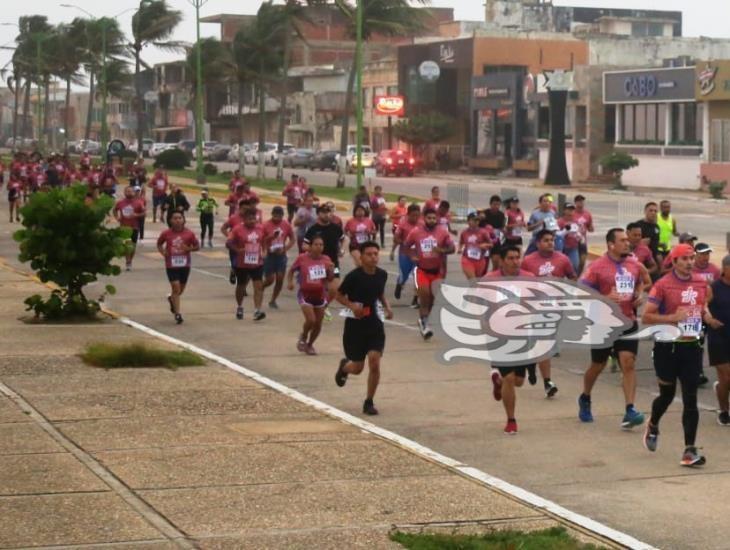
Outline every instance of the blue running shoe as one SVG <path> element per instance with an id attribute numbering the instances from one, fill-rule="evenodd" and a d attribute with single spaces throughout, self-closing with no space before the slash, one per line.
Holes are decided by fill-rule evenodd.
<path id="1" fill-rule="evenodd" d="M 644 415 L 633 407 L 628 410 L 622 420 L 621 427 L 626 430 L 630 430 L 632 428 L 641 425 L 644 421 Z"/>
<path id="2" fill-rule="evenodd" d="M 652 452 L 655 452 L 658 446 L 659 431 L 657 427 L 653 426 L 648 421 L 643 439 L 643 442 L 646 449 Z"/>
<path id="3" fill-rule="evenodd" d="M 583 395 L 580 395 L 578 399 L 579 409 L 579 418 L 582 422 L 587 423 L 593 422 L 593 418 L 591 410 L 591 403 L 590 399 L 586 399 Z"/>

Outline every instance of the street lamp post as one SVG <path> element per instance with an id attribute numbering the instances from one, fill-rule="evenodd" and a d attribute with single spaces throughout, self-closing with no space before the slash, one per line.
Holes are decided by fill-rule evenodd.
<path id="1" fill-rule="evenodd" d="M 204 130 L 203 121 L 203 95 L 202 72 L 202 62 L 200 36 L 200 8 L 208 2 L 208 0 L 188 0 L 190 4 L 195 7 L 196 15 L 196 98 L 195 106 L 196 110 L 195 116 L 196 120 L 196 165 L 197 179 L 198 183 L 205 183 L 205 175 L 203 169 L 203 134 Z"/>
<path id="2" fill-rule="evenodd" d="M 13 125 L 12 148 L 11 153 L 14 158 L 17 149 L 17 120 L 19 96 L 19 78 L 14 80 L 14 110 Z M 3 22 L 0 26 L 15 26 L 20 30 L 19 25 L 15 23 Z M 9 42 L 0 47 L 0 49 L 6 49 L 14 51 L 17 49 L 6 46 L 11 42 Z M 14 66 L 14 73 L 17 74 L 17 73 Z M 24 112 L 24 117 L 27 116 Z"/>

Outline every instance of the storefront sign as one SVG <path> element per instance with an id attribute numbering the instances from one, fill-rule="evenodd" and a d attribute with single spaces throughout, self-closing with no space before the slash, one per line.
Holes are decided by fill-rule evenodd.
<path id="1" fill-rule="evenodd" d="M 374 100 L 375 104 L 374 109 L 376 114 L 381 115 L 402 117 L 405 113 L 404 106 L 405 108 L 405 101 L 403 96 L 398 95 L 396 96 L 375 96 Z"/>
<path id="2" fill-rule="evenodd" d="M 440 69 L 439 65 L 435 61 L 428 60 L 421 63 L 419 67 L 419 74 L 423 80 L 431 82 L 435 82 L 440 76 Z"/>
<path id="3" fill-rule="evenodd" d="M 499 73 L 494 74 L 472 77 L 472 106 L 473 110 L 495 109 L 506 107 L 510 107 L 520 100 L 521 96 L 519 92 L 521 89 L 521 76 L 517 73 Z"/>
<path id="4" fill-rule="evenodd" d="M 448 44 L 441 44 L 439 48 L 439 52 L 440 62 L 444 64 L 450 64 L 454 63 L 455 59 L 455 51 L 453 46 Z"/>
<path id="5" fill-rule="evenodd" d="M 681 68 L 668 68 L 607 72 L 603 73 L 604 97 L 604 104 L 654 102 L 685 102 L 694 100 L 694 89 L 695 67 L 683 67 Z"/>
<path id="6" fill-rule="evenodd" d="M 730 100 L 730 60 L 723 61 L 697 62 L 695 83 L 696 89 L 696 100 L 701 101 Z"/>
<path id="7" fill-rule="evenodd" d="M 473 89 L 473 97 L 478 99 L 493 98 L 506 98 L 510 96 L 510 89 L 505 87 L 497 88 L 492 88 L 484 86 L 478 86 Z"/>

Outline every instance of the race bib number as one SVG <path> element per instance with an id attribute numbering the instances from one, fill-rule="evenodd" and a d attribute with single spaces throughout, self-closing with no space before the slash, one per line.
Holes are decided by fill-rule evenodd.
<path id="1" fill-rule="evenodd" d="M 482 257 L 482 251 L 480 248 L 474 247 L 468 247 L 467 250 L 467 257 L 470 259 L 476 260 L 480 260 Z"/>
<path id="2" fill-rule="evenodd" d="M 320 265 L 309 266 L 309 281 L 315 281 L 325 279 L 327 274 L 324 266 Z"/>
<path id="3" fill-rule="evenodd" d="M 617 293 L 622 294 L 629 294 L 633 296 L 634 292 L 635 284 L 635 280 L 631 275 L 627 274 L 617 274 L 615 277 L 615 284 Z"/>
<path id="4" fill-rule="evenodd" d="M 187 267 L 188 263 L 188 259 L 187 255 L 172 255 L 171 258 L 171 266 L 174 268 L 182 268 Z"/>
<path id="5" fill-rule="evenodd" d="M 134 208 L 131 206 L 125 206 L 122 210 L 122 216 L 126 218 L 128 218 L 133 217 L 134 213 Z"/>
<path id="6" fill-rule="evenodd" d="M 361 244 L 367 241 L 368 237 L 367 234 L 358 233 L 355 235 L 357 243 Z"/>
<path id="7" fill-rule="evenodd" d="M 436 244 L 434 239 L 428 238 L 423 240 L 420 243 L 421 251 L 425 254 L 431 254 Z"/>
<path id="8" fill-rule="evenodd" d="M 555 231 L 559 228 L 558 225 L 557 221 L 552 217 L 545 219 L 544 224 L 545 229 L 546 229 L 550 231 Z"/>
<path id="9" fill-rule="evenodd" d="M 161 179 L 158 179 L 157 182 L 157 189 L 159 190 L 163 190 L 165 187 L 165 180 Z"/>
<path id="10" fill-rule="evenodd" d="M 678 325 L 683 337 L 688 337 L 697 338 L 700 336 L 702 325 L 702 321 L 701 317 L 697 316 L 691 316 L 682 321 Z"/>
<path id="11" fill-rule="evenodd" d="M 523 228 L 521 227 L 513 227 L 512 230 L 512 235 L 515 237 L 521 237 L 523 234 Z"/>
<path id="12" fill-rule="evenodd" d="M 253 265 L 254 265 L 258 264 L 259 260 L 259 255 L 258 251 L 246 251 L 244 254 L 244 264 Z"/>
<path id="13" fill-rule="evenodd" d="M 292 195 L 295 200 L 299 200 L 302 198 L 302 194 L 300 189 L 296 188 L 293 191 Z"/>

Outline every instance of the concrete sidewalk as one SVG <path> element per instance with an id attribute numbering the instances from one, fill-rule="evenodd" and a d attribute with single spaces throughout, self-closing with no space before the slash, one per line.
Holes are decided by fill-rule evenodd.
<path id="1" fill-rule="evenodd" d="M 0 547 L 74 547 L 113 544 L 115 548 L 398 548 L 387 536 L 392 529 L 471 532 L 498 529 L 541 529 L 561 523 L 580 539 L 616 548 L 604 539 L 395 444 L 325 414 L 217 364 L 181 369 L 98 369 L 84 365 L 77 355 L 88 342 L 143 342 L 163 346 L 169 345 L 113 320 L 82 324 L 43 324 L 22 322 L 24 297 L 48 290 L 16 271 L 0 266 L 0 397 Z"/>

